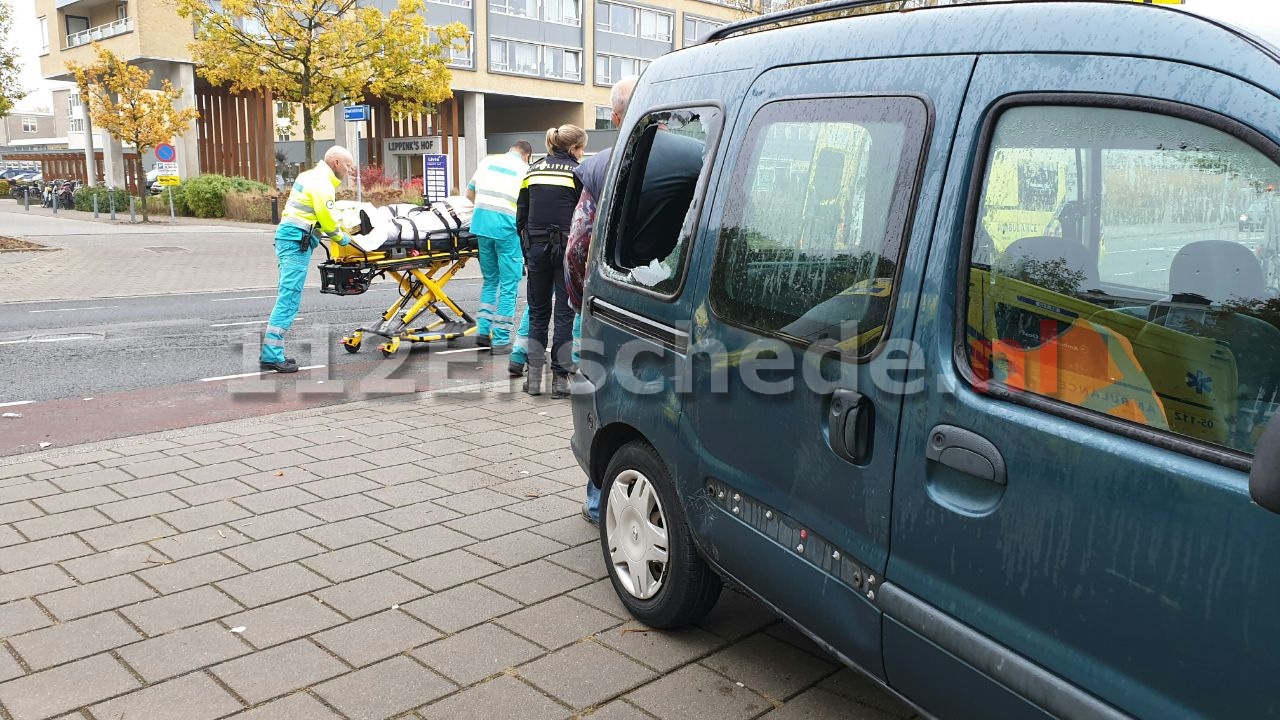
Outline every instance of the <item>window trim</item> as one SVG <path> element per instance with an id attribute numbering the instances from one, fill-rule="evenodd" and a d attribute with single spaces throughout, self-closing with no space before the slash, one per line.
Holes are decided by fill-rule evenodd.
<path id="1" fill-rule="evenodd" d="M 674 45 L 675 35 L 676 11 L 667 9 L 636 4 L 622 0 L 593 0 L 599 5 L 628 7 L 636 12 L 635 21 L 635 31 L 631 33 L 623 33 L 607 28 L 600 27 L 599 14 L 599 8 L 597 7 L 593 20 L 596 32 L 621 37 L 628 37 L 651 42 L 664 43 Z M 665 40 L 655 37 L 648 37 L 643 34 L 641 17 L 645 11 L 660 15 L 668 16 L 669 37 Z M 610 11 L 610 25 L 612 20 L 612 11 Z"/>
<path id="2" fill-rule="evenodd" d="M 925 116 L 913 173 L 904 178 L 910 183 L 909 191 L 903 201 L 905 206 L 899 246 L 894 268 L 889 305 L 886 311 L 883 331 L 874 348 L 862 355 L 838 352 L 841 362 L 857 365 L 868 363 L 877 358 L 886 346 L 895 319 L 905 262 L 915 228 L 916 213 L 923 189 L 923 183 L 931 147 L 936 116 L 936 109 L 929 96 L 919 93 L 884 92 L 849 95 L 816 94 L 780 97 L 761 104 L 746 121 L 741 142 L 744 146 L 758 115 L 773 104 L 811 100 L 828 100 L 845 101 L 897 99 L 918 101 L 923 107 Z M 802 339 L 752 325 L 724 316 L 712 298 L 711 286 L 714 279 L 715 265 L 724 248 L 723 238 L 718 227 L 715 243 L 715 256 L 711 262 L 712 267 L 708 281 L 708 305 L 713 315 L 722 323 L 752 334 L 781 341 L 792 347 L 813 347 Z M 724 202 L 720 198 L 721 225 L 724 219 Z M 737 169 L 736 164 L 729 169 L 730 181 Z M 824 354 L 838 351 L 834 348 L 824 350 Z"/>
<path id="3" fill-rule="evenodd" d="M 657 58 L 647 58 L 616 53 L 608 52 L 603 52 L 597 49 L 592 56 L 592 64 L 593 84 L 598 87 L 611 87 L 626 75 L 625 73 L 617 79 L 607 82 L 601 82 L 595 71 L 595 61 L 600 58 L 616 58 L 626 60 L 632 60 L 638 63 L 646 63 L 651 64 Z M 639 68 L 637 64 L 637 70 L 636 75 L 642 75 L 648 67 Z"/>
<path id="4" fill-rule="evenodd" d="M 1196 123 L 1233 136 L 1280 166 L 1280 147 L 1264 134 L 1240 121 L 1212 110 L 1173 101 L 1137 96 L 1100 93 L 1034 92 L 1007 96 L 994 101 L 985 110 L 968 178 L 969 185 L 956 279 L 957 287 L 952 358 L 957 374 L 976 395 L 1012 403 L 1200 460 L 1248 473 L 1253 463 L 1253 455 L 1177 433 L 1123 420 L 1049 397 L 1009 388 L 999 383 L 978 381 L 970 365 L 967 341 L 968 277 L 988 157 L 1000 118 L 1008 110 L 1021 107 L 1061 106 L 1127 110 L 1162 115 Z"/>
<path id="5" fill-rule="evenodd" d="M 709 23 L 715 25 L 708 31 L 708 36 L 721 27 L 728 24 L 731 21 L 722 21 L 714 18 L 704 17 L 693 13 L 683 12 L 681 15 L 681 34 L 682 48 L 689 47 L 700 44 L 701 36 L 690 39 L 686 32 L 688 22 L 692 21 L 695 23 Z"/>
<path id="6" fill-rule="evenodd" d="M 693 254 L 700 235 L 701 219 L 711 203 L 708 190 L 719 171 L 718 160 L 719 147 L 729 122 L 724 103 L 720 100 L 707 99 L 663 104 L 646 108 L 637 117 L 645 118 L 656 113 L 703 109 L 715 109 L 721 118 L 716 128 L 710 128 L 705 143 L 704 163 L 694 190 L 694 199 L 688 212 L 693 212 L 694 224 L 688 238 L 689 247 L 679 272 L 679 281 L 670 294 L 634 284 L 622 282 L 603 272 L 590 273 L 594 280 L 602 281 L 613 287 L 670 304 L 681 299 L 689 277 L 690 268 L 695 262 Z M 597 198 L 597 227 L 601 226 L 600 218 L 603 213 L 608 221 L 602 227 L 619 228 L 623 206 L 614 202 L 618 194 L 613 191 L 626 176 L 633 157 L 639 122 L 617 128 L 619 134 L 626 130 L 625 143 L 622 147 L 622 163 L 615 174 L 609 174 L 616 182 L 603 193 L 609 199 Z M 605 253 L 608 242 L 594 242 L 588 263 L 609 263 Z M 615 161 L 610 156 L 610 165 Z"/>

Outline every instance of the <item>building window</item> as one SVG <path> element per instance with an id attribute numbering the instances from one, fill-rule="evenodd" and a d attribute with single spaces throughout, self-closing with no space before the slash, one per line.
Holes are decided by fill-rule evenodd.
<path id="1" fill-rule="evenodd" d="M 685 15 L 683 27 L 683 46 L 687 47 L 695 44 L 712 32 L 726 23 Z"/>
<path id="2" fill-rule="evenodd" d="M 543 16 L 544 21 L 574 26 L 580 26 L 580 5 L 579 0 L 543 0 Z"/>
<path id="3" fill-rule="evenodd" d="M 547 46 L 501 38 L 490 38 L 489 68 L 491 71 L 506 72 L 564 80 L 582 80 L 581 60 L 581 49 Z"/>
<path id="4" fill-rule="evenodd" d="M 464 47 L 457 44 L 453 45 L 450 49 L 450 58 L 447 64 L 451 67 L 458 68 L 472 69 L 474 66 L 473 50 L 474 46 L 474 36 L 470 34 Z"/>
<path id="5" fill-rule="evenodd" d="M 472 4 L 471 0 L 428 0 L 432 2 L 445 5 L 449 5 L 467 8 L 471 8 Z"/>
<path id="6" fill-rule="evenodd" d="M 68 126 L 68 132 L 73 133 L 84 133 L 84 122 L 82 117 L 73 117 L 69 119 Z"/>
<path id="7" fill-rule="evenodd" d="M 538 0 L 490 0 L 489 7 L 490 13 L 535 19 L 539 19 Z"/>
<path id="8" fill-rule="evenodd" d="M 673 22 L 673 14 L 611 2 L 597 2 L 596 27 L 601 31 L 665 42 L 671 42 Z"/>
<path id="9" fill-rule="evenodd" d="M 612 85 L 627 75 L 639 75 L 650 64 L 650 60 L 602 54 L 597 53 L 595 60 L 595 82 L 604 85 Z"/>
<path id="10" fill-rule="evenodd" d="M 40 17 L 38 20 L 38 29 L 41 46 L 40 54 L 43 55 L 49 53 L 49 30 L 47 17 Z"/>
<path id="11" fill-rule="evenodd" d="M 609 106 L 596 106 L 596 116 L 594 129 L 599 130 L 610 130 L 616 128 L 612 121 L 612 108 Z"/>
<path id="12" fill-rule="evenodd" d="M 82 113 L 81 102 L 81 98 L 78 92 L 69 92 L 67 99 L 68 132 L 75 133 L 84 133 L 84 119 Z"/>
<path id="13" fill-rule="evenodd" d="M 37 133 L 37 123 L 36 118 L 24 116 L 21 121 L 22 125 L 22 132 L 27 133 Z"/>
<path id="14" fill-rule="evenodd" d="M 127 3 L 121 3 L 117 5 L 117 20 L 125 20 L 128 16 L 128 8 Z"/>

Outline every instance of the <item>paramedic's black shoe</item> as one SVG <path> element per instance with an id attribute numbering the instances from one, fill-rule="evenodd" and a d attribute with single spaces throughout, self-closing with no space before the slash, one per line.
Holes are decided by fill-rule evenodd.
<path id="1" fill-rule="evenodd" d="M 541 367 L 536 368 L 530 367 L 528 376 L 523 384 L 523 388 L 526 393 L 531 396 L 538 396 L 542 394 L 542 385 L 543 373 Z"/>
<path id="2" fill-rule="evenodd" d="M 496 356 L 510 355 L 512 352 L 512 348 L 510 343 L 497 345 L 491 345 L 490 348 L 491 355 Z"/>
<path id="3" fill-rule="evenodd" d="M 260 368 L 263 370 L 272 370 L 279 373 L 298 373 L 299 367 L 295 359 L 290 358 L 278 363 L 273 363 L 265 361 L 260 361 Z"/>
<path id="4" fill-rule="evenodd" d="M 511 359 L 508 364 L 508 372 L 510 377 L 520 377 L 524 375 L 525 369 L 524 363 L 521 363 Z"/>
<path id="5" fill-rule="evenodd" d="M 477 334 L 475 337 L 476 346 L 481 347 L 491 347 L 491 340 L 490 336 L 486 335 L 481 335 Z"/>
<path id="6" fill-rule="evenodd" d="M 552 381 L 551 396 L 554 399 L 566 398 L 570 396 L 569 377 L 567 373 L 554 373 Z"/>

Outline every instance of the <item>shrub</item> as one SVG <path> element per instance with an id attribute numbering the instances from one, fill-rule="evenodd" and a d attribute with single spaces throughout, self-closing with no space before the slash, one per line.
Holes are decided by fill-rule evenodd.
<path id="1" fill-rule="evenodd" d="M 363 188 L 363 200 L 376 206 L 382 206 L 412 201 L 405 197 L 404 192 L 399 188 L 384 185 L 380 186 L 367 186 Z M 337 193 L 337 200 L 355 200 L 357 196 L 355 189 L 342 190 Z"/>
<path id="2" fill-rule="evenodd" d="M 213 174 L 204 174 L 189 179 L 183 183 L 182 190 L 185 203 L 195 217 L 208 218 L 225 216 L 226 212 L 224 198 L 228 192 L 252 192 L 267 193 L 271 189 L 262 183 L 239 177 L 230 177 Z"/>
<path id="3" fill-rule="evenodd" d="M 169 212 L 169 192 L 167 187 L 160 195 L 146 195 L 146 201 L 149 213 L 153 218 L 158 215 L 167 216 Z M 178 216 L 192 216 L 190 208 L 186 206 L 183 187 L 180 185 L 173 188 L 173 196 L 174 214 Z"/>
<path id="4" fill-rule="evenodd" d="M 359 169 L 360 182 L 366 190 L 377 187 L 384 186 L 390 186 L 394 184 L 393 179 L 388 176 L 383 168 L 379 166 L 365 166 Z"/>
<path id="5" fill-rule="evenodd" d="M 421 204 L 424 196 L 424 179 L 421 177 L 415 177 L 401 183 L 401 187 L 406 201 Z"/>
<path id="6" fill-rule="evenodd" d="M 7 197 L 9 194 L 10 186 L 7 180 L 0 179 L 0 197 Z"/>
<path id="7" fill-rule="evenodd" d="M 273 197 L 278 197 L 275 193 L 270 192 L 248 191 L 244 192 L 234 191 L 227 193 L 224 198 L 226 214 L 225 218 L 247 222 L 268 223 L 272 222 L 271 203 Z"/>
<path id="8" fill-rule="evenodd" d="M 113 198 L 117 213 L 122 211 L 127 212 L 129 207 L 129 196 L 128 191 L 122 188 L 109 188 L 101 186 L 82 186 L 74 192 L 73 197 L 74 209 L 82 211 L 92 211 L 94 207 L 94 197 L 98 197 L 98 208 L 100 213 L 109 212 Z"/>

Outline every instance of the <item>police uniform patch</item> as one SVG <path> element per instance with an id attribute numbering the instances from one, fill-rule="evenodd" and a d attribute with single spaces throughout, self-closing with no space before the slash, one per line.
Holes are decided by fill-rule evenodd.
<path id="1" fill-rule="evenodd" d="M 334 200 L 330 200 L 326 202 L 326 206 L 329 210 L 333 208 L 335 204 Z"/>

